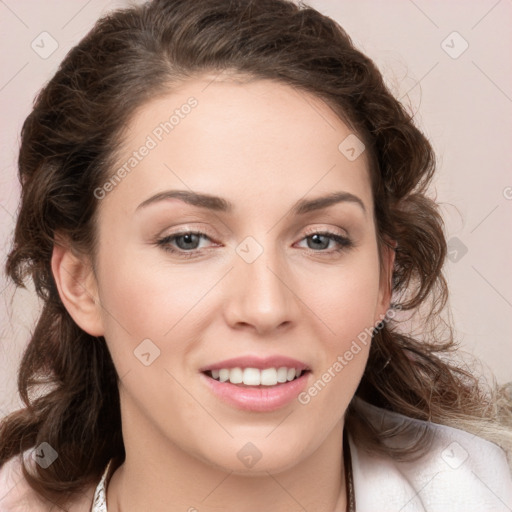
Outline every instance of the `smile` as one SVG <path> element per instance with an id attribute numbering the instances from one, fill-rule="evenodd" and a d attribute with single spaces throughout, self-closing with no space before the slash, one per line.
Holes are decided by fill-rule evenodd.
<path id="1" fill-rule="evenodd" d="M 282 380 L 285 371 L 280 368 L 269 368 L 261 370 L 250 368 L 240 369 L 240 373 L 235 368 L 200 372 L 200 377 L 213 395 L 221 402 L 240 410 L 263 413 L 275 411 L 297 402 L 296 398 L 307 386 L 308 379 L 311 372 L 307 370 L 296 372 L 294 368 L 286 368 L 286 381 L 282 382 L 277 381 L 277 374 Z M 237 381 L 242 373 L 242 383 L 232 383 L 230 379 Z M 258 378 L 261 384 L 247 384 L 246 382 L 258 382 Z M 218 370 L 219 375 L 215 379 L 212 374 L 217 375 Z M 220 381 L 222 370 L 222 377 L 224 381 Z M 292 380 L 287 380 L 289 375 Z M 247 372 L 247 380 L 244 379 Z M 261 383 L 262 378 L 265 383 Z"/>
<path id="2" fill-rule="evenodd" d="M 214 369 L 205 373 L 212 378 L 220 382 L 228 382 L 232 384 L 250 386 L 273 386 L 295 380 L 300 377 L 302 373 L 302 369 L 291 368 L 283 366 L 278 368 L 273 367 L 262 369 L 247 367 L 249 368 L 240 368 L 242 367 Z"/>

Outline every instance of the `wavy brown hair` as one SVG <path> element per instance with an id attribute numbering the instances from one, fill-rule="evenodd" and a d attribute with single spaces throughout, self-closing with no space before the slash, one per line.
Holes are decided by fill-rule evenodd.
<path id="1" fill-rule="evenodd" d="M 356 395 L 377 406 L 412 417 L 479 431 L 498 442 L 504 439 L 498 425 L 506 421 L 506 408 L 498 409 L 495 393 L 484 390 L 476 377 L 444 356 L 456 347 L 451 329 L 437 330 L 449 294 L 442 270 L 447 250 L 438 203 L 428 197 L 427 189 L 434 173 L 435 159 L 430 143 L 414 124 L 413 117 L 389 92 L 375 63 L 355 48 L 350 38 L 336 22 L 305 5 L 286 0 L 157 0 L 105 15 L 67 55 L 56 73 L 40 91 L 22 128 L 18 167 L 22 193 L 12 249 L 7 258 L 6 272 L 20 288 L 30 277 L 44 306 L 19 368 L 18 385 L 25 407 L 8 415 L 1 424 L 0 463 L 44 441 L 57 449 L 59 457 L 47 470 L 36 467 L 33 473 L 23 465 L 24 477 L 35 491 L 58 504 L 98 480 L 108 460 L 124 458 L 117 373 L 103 337 L 92 337 L 77 326 L 61 302 L 49 263 L 58 232 L 68 238 L 76 249 L 94 257 L 97 246 L 95 189 L 111 176 L 125 130 L 137 109 L 192 77 L 229 70 L 241 77 L 275 80 L 324 100 L 363 140 L 369 156 L 379 248 L 389 239 L 397 242 L 392 281 L 394 306 L 404 311 L 422 310 L 422 338 L 401 331 L 397 319 L 374 331 L 368 363 Z M 385 442 L 394 432 L 375 431 L 352 402 L 347 412 L 347 428 L 370 449 L 405 458 L 427 442 L 400 450 L 390 448 Z"/>

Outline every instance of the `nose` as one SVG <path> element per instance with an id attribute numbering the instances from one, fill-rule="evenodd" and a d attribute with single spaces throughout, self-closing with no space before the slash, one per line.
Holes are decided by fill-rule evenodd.
<path id="1" fill-rule="evenodd" d="M 251 329 L 262 335 L 295 324 L 300 313 L 299 301 L 293 275 L 287 266 L 283 256 L 277 254 L 277 250 L 266 247 L 263 251 L 255 260 L 251 262 L 236 254 L 234 268 L 229 274 L 224 309 L 226 320 L 230 326 L 236 329 Z"/>

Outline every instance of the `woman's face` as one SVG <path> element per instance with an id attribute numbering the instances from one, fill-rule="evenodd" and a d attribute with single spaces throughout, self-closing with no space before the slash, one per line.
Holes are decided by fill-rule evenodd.
<path id="1" fill-rule="evenodd" d="M 367 361 L 370 329 L 383 318 L 389 304 L 388 277 L 380 271 L 367 158 L 352 131 L 318 98 L 272 81 L 239 82 L 207 76 L 188 82 L 172 93 L 144 105 L 130 123 L 115 177 L 97 191 L 99 240 L 96 273 L 101 328 L 119 375 L 124 438 L 128 451 L 156 455 L 174 446 L 180 453 L 232 471 L 275 471 L 288 468 L 313 455 L 328 439 L 341 439 L 344 412 L 354 394 Z M 280 382 L 293 376 L 293 368 L 304 370 L 296 381 Z M 337 193 L 336 202 L 318 201 Z M 171 195 L 181 190 L 181 199 Z"/>

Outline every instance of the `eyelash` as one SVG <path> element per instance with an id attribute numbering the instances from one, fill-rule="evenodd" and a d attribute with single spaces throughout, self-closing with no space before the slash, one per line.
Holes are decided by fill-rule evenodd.
<path id="1" fill-rule="evenodd" d="M 183 236 L 190 235 L 196 235 L 211 240 L 209 236 L 202 232 L 193 230 L 174 233 L 157 240 L 157 245 L 167 252 L 173 253 L 185 258 L 192 258 L 197 257 L 197 253 L 201 249 L 197 249 L 190 251 L 186 251 L 179 249 L 171 248 L 170 242 Z M 305 234 L 301 241 L 316 235 L 324 236 L 329 238 L 338 244 L 338 248 L 332 251 L 327 251 L 323 250 L 319 251 L 311 249 L 307 249 L 310 253 L 319 254 L 317 253 L 337 254 L 353 247 L 354 245 L 353 241 L 347 237 L 328 231 L 312 231 Z"/>

